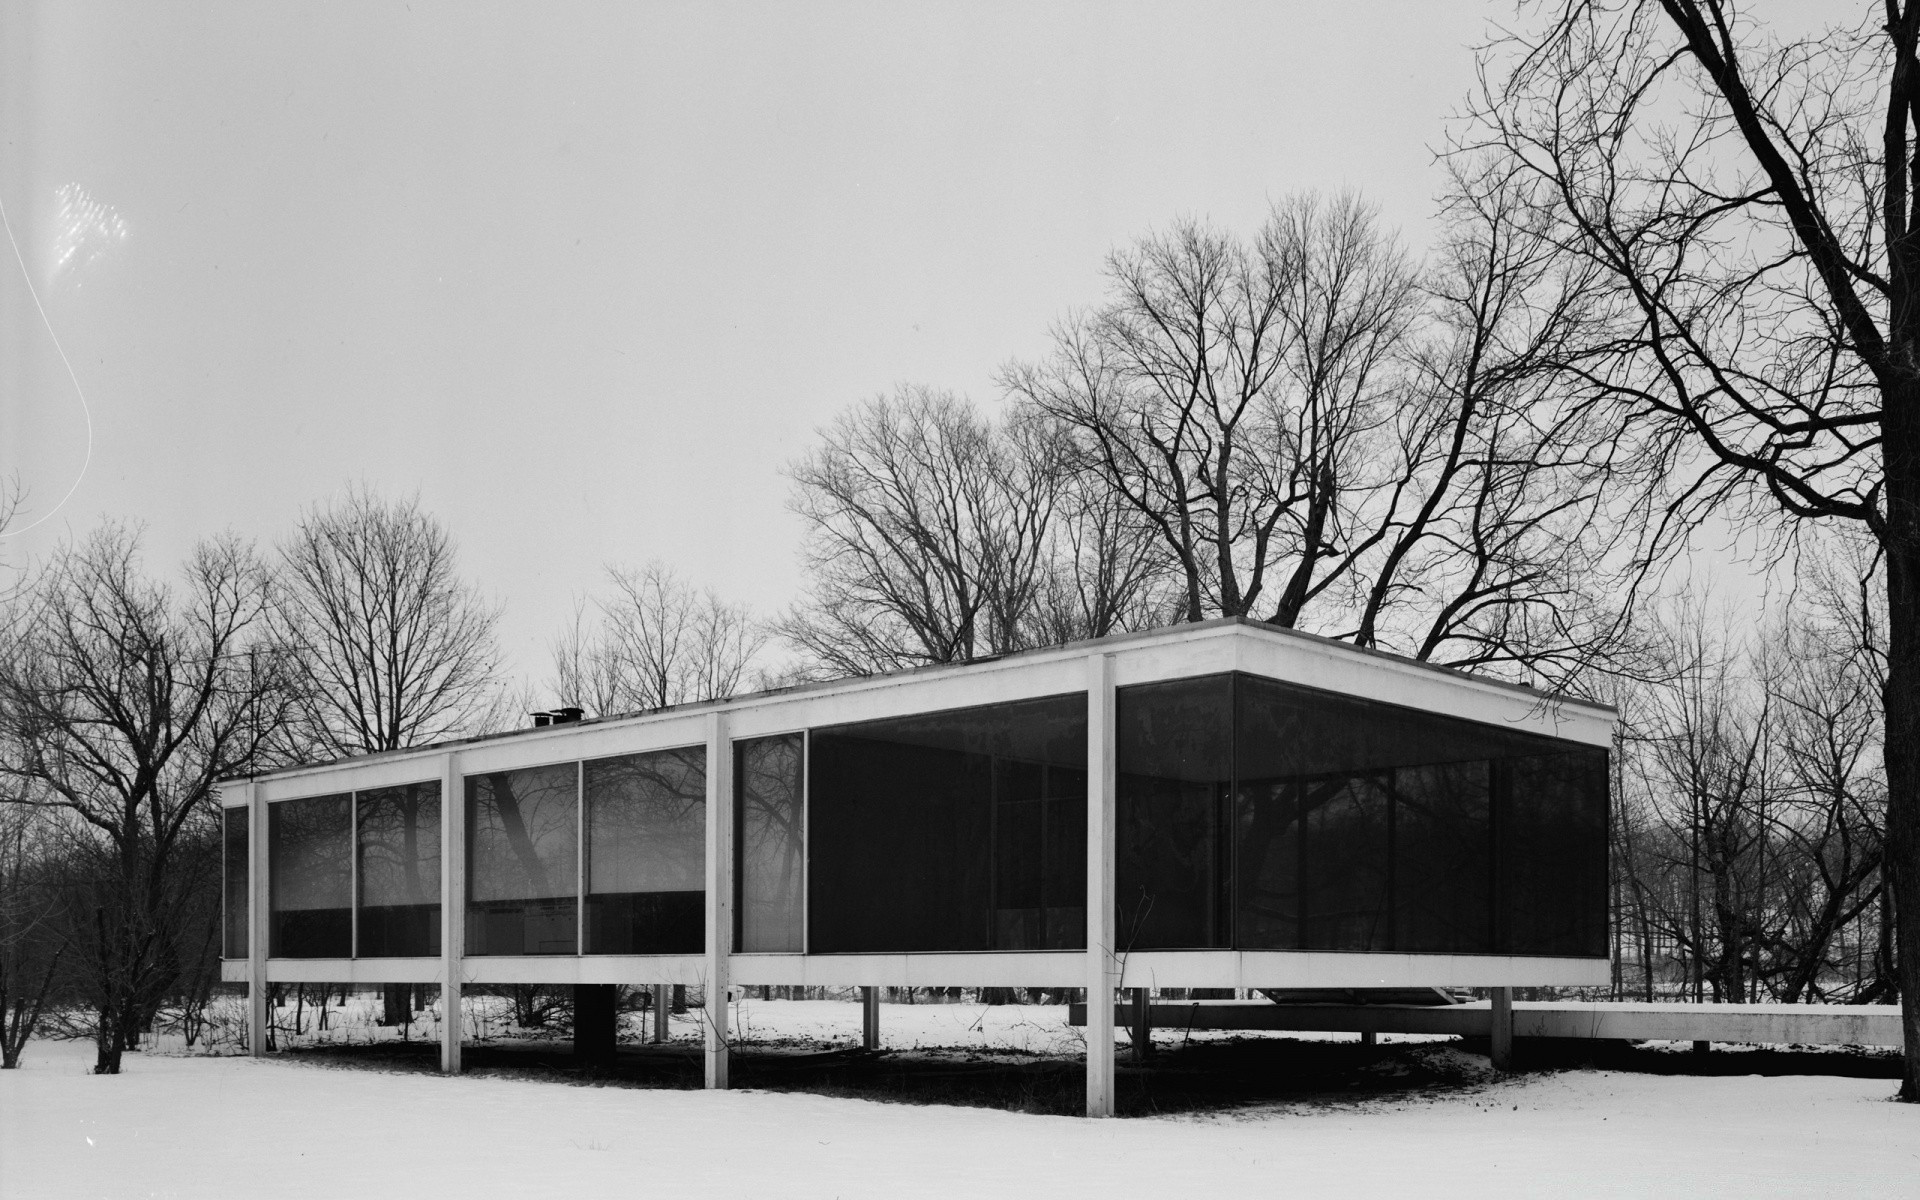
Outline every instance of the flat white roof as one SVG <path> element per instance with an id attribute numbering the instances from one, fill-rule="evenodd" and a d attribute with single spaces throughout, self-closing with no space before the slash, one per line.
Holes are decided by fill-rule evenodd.
<path id="1" fill-rule="evenodd" d="M 440 777 L 426 762 L 456 751 L 463 772 L 504 769 L 704 743 L 706 714 L 725 710 L 732 739 L 748 738 L 827 725 L 1085 691 L 1084 660 L 1091 654 L 1112 655 L 1117 686 L 1238 671 L 1306 687 L 1600 747 L 1611 746 L 1616 710 L 1607 705 L 1567 697 L 1242 618 L 1222 618 L 976 660 L 810 684 L 632 714 L 600 717 L 231 777 L 226 782 L 253 779 L 266 786 L 269 800 L 311 793 L 324 776 L 328 790 L 385 786 Z"/>

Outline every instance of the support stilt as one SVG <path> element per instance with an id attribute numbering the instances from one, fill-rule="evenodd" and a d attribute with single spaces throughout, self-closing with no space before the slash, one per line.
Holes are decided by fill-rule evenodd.
<path id="1" fill-rule="evenodd" d="M 862 997 L 863 1031 L 863 1048 L 869 1051 L 875 1051 L 880 1047 L 879 996 L 879 987 L 864 985 L 861 989 Z"/>
<path id="2" fill-rule="evenodd" d="M 734 808 L 733 753 L 725 714 L 715 712 L 708 717 L 706 761 L 706 968 L 704 1026 L 705 1086 L 710 1089 L 729 1088 L 728 1022 L 733 921 L 733 826 Z"/>
<path id="3" fill-rule="evenodd" d="M 1513 1018 L 1512 1001 L 1513 989 L 1509 987 L 1492 988 L 1491 1025 L 1490 1035 L 1492 1064 L 1496 1070 L 1511 1071 L 1513 1066 Z"/>
<path id="4" fill-rule="evenodd" d="M 1087 851 L 1086 1068 L 1086 1116 L 1109 1117 L 1115 1112 L 1114 1009 L 1117 979 L 1115 947 L 1115 885 L 1114 862 L 1117 757 L 1116 751 L 1114 670 L 1112 656 L 1095 654 L 1087 659 L 1088 772 L 1087 791 Z"/>
<path id="5" fill-rule="evenodd" d="M 464 803 L 456 754 L 449 753 L 443 762 L 440 799 L 442 860 L 441 885 L 441 1022 L 440 1068 L 444 1074 L 457 1075 L 462 1071 L 463 1019 L 463 962 L 465 935 L 466 861 Z"/>

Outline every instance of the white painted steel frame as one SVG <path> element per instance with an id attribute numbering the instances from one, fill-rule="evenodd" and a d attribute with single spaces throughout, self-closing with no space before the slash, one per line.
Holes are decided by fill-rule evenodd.
<path id="1" fill-rule="evenodd" d="M 1607 960 L 1563 957 L 1375 952 L 1195 950 L 1131 952 L 1117 960 L 1116 987 L 1301 988 L 1434 987 L 1602 987 L 1610 980 Z M 1085 987 L 1088 975 L 1087 952 L 1078 950 L 814 955 L 762 953 L 729 955 L 725 973 L 736 987 L 769 985 L 844 987 Z M 485 984 L 672 983 L 703 987 L 710 974 L 707 955 L 471 957 L 458 970 L 464 982 Z M 440 983 L 444 959 L 275 959 L 267 964 L 270 981 Z M 245 983 L 248 963 L 235 960 L 223 964 L 223 980 Z M 399 963 L 422 965 L 420 974 L 398 975 Z"/>
<path id="2" fill-rule="evenodd" d="M 1605 983 L 1606 959 L 1433 954 L 1207 950 L 1113 953 L 1113 695 L 1117 687 L 1236 671 L 1365 699 L 1609 749 L 1614 711 L 1241 620 L 1220 620 L 966 664 L 805 687 L 627 717 L 549 726 L 500 737 L 263 774 L 226 790 L 222 802 L 250 806 L 250 959 L 223 966 L 223 978 L 326 982 L 405 982 L 400 973 L 420 968 L 410 981 L 444 985 L 442 1068 L 459 1070 L 458 1010 L 463 983 L 682 983 L 706 987 L 708 1086 L 726 1086 L 727 1002 L 735 985 L 1157 987 L 1562 986 Z M 733 953 L 733 745 L 748 739 L 801 732 L 804 782 L 807 730 L 823 726 L 1077 693 L 1089 693 L 1089 947 L 1086 951 L 836 955 Z M 469 775 L 702 745 L 707 746 L 707 949 L 704 955 L 621 956 L 584 954 L 586 863 L 579 863 L 576 955 L 468 958 L 464 955 L 466 870 L 464 780 Z M 267 960 L 267 806 L 276 801 L 421 782 L 438 773 L 442 792 L 442 956 L 440 960 Z M 1111 1111 L 1111 1025 L 1104 1046 L 1090 1029 L 1089 1111 Z M 585 795 L 577 785 L 577 845 L 585 849 Z M 265 988 L 255 988 L 256 1044 L 262 1035 Z M 803 832 L 801 930 L 806 937 L 806 852 Z M 810 832 L 810 797 L 803 781 L 802 828 Z"/>

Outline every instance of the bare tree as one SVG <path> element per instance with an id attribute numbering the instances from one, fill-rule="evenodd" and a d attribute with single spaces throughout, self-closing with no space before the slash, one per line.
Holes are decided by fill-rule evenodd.
<path id="1" fill-rule="evenodd" d="M 1729 618 L 1714 626 L 1697 605 L 1662 623 L 1649 677 L 1626 686 L 1623 788 L 1614 812 L 1620 932 L 1632 931 L 1646 996 L 1654 995 L 1660 943 L 1685 995 L 1725 1000 L 1877 997 L 1886 972 L 1857 952 L 1882 931 L 1885 789 L 1879 766 L 1879 706 L 1870 664 L 1817 589 L 1757 628 L 1736 635 Z"/>
<path id="2" fill-rule="evenodd" d="M 21 1053 L 42 1018 L 70 944 L 68 915 L 52 871 L 45 820 L 40 812 L 24 804 L 0 802 L 0 1069 L 17 1069 Z"/>
<path id="3" fill-rule="evenodd" d="M 19 787 L 18 801 L 63 813 L 71 910 L 81 918 L 72 943 L 85 994 L 96 1014 L 97 1072 L 118 1073 L 121 1051 L 134 1044 L 201 945 L 192 921 L 217 891 L 215 782 L 254 760 L 265 736 L 285 719 L 287 689 L 271 670 L 252 670 L 248 652 L 263 632 L 269 582 L 248 546 L 227 538 L 204 543 L 194 550 L 178 589 L 152 582 L 141 574 L 136 534 L 109 524 L 80 544 L 63 549 L 32 586 L 15 639 L 0 656 L 0 721 L 19 757 L 0 766 Z"/>
<path id="4" fill-rule="evenodd" d="M 332 505 L 308 510 L 279 550 L 280 566 L 271 617 L 276 647 L 301 687 L 296 732 L 314 752 L 336 756 L 426 744 L 486 725 L 497 697 L 497 609 L 459 576 L 452 537 L 412 499 L 391 502 L 355 487 Z"/>
<path id="5" fill-rule="evenodd" d="M 1012 394 L 1075 431 L 1082 466 L 1159 538 L 1159 551 L 1185 582 L 1184 618 L 1247 614 L 1437 661 L 1568 682 L 1619 648 L 1629 612 L 1615 584 L 1631 564 L 1619 548 L 1635 514 L 1612 500 L 1619 463 L 1611 438 L 1587 409 L 1565 400 L 1557 372 L 1595 321 L 1584 271 L 1566 269 L 1547 222 L 1527 205 L 1527 180 L 1500 162 L 1455 163 L 1442 243 L 1431 266 L 1417 271 L 1358 198 L 1297 197 L 1279 206 L 1251 246 L 1189 222 L 1113 258 L 1109 304 L 1060 327 L 1052 357 L 1005 373 Z"/>
<path id="6" fill-rule="evenodd" d="M 1258 614 L 1292 627 L 1313 599 L 1338 581 L 1348 563 L 1341 553 L 1355 499 L 1378 484 L 1366 471 L 1366 447 L 1386 421 L 1391 375 L 1415 306 L 1414 270 L 1392 239 L 1379 231 L 1373 211 L 1352 195 L 1330 201 L 1304 194 L 1279 205 L 1252 245 L 1190 220 L 1109 256 L 1110 300 L 1094 312 L 1070 318 L 1056 330 L 1054 353 L 1038 364 L 1016 365 L 1002 377 L 1008 391 L 1074 430 L 1093 469 L 1156 531 L 1185 585 L 1184 619 Z"/>
<path id="7" fill-rule="evenodd" d="M 1061 487 L 1058 440 L 1037 426 L 1011 431 L 998 429 L 962 399 L 926 388 L 904 388 L 848 409 L 821 433 L 822 443 L 789 468 L 795 484 L 793 506 L 809 527 L 803 560 L 810 578 L 809 596 L 781 624 L 781 633 L 829 675 L 861 674 L 929 663 L 960 662 L 1024 647 L 1044 582 L 1040 567 Z"/>
<path id="8" fill-rule="evenodd" d="M 1503 668 L 1571 687 L 1587 667 L 1614 659 L 1626 640 L 1632 563 L 1620 551 L 1636 514 L 1616 499 L 1622 475 L 1630 475 L 1607 429 L 1560 385 L 1559 365 L 1582 346 L 1595 321 L 1587 269 L 1568 269 L 1556 252 L 1549 224 L 1527 203 L 1530 181 L 1498 161 L 1453 163 L 1440 243 L 1422 278 L 1423 305 L 1413 336 L 1412 368 L 1374 468 L 1386 482 L 1355 514 L 1347 548 L 1355 614 L 1343 637 L 1458 666 Z"/>
<path id="9" fill-rule="evenodd" d="M 1901 1098 L 1920 1103 L 1920 189 L 1915 134 L 1920 117 L 1920 3 L 1861 3 L 1855 23 L 1796 40 L 1774 37 L 1725 0 L 1561 0 L 1536 6 L 1533 27 L 1495 42 L 1482 58 L 1484 84 L 1460 140 L 1466 148 L 1500 153 L 1539 180 L 1564 253 L 1594 267 L 1601 298 L 1616 312 L 1610 335 L 1570 369 L 1630 442 L 1630 453 L 1669 474 L 1664 532 L 1683 531 L 1707 512 L 1859 523 L 1875 538 L 1885 561 L 1887 647 L 1883 744 L 1888 801 L 1886 861 L 1893 902 L 1907 1053 Z"/>
<path id="10" fill-rule="evenodd" d="M 597 714 L 632 712 L 734 695 L 742 687 L 768 636 L 746 608 L 725 603 L 713 591 L 698 592 L 662 563 L 652 562 L 639 569 L 609 566 L 606 571 L 611 594 L 593 602 L 591 613 L 586 602 L 577 603 L 570 624 L 552 645 L 551 692 Z"/>

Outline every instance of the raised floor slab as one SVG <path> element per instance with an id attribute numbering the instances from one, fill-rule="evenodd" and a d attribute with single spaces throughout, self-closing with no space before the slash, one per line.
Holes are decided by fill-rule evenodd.
<path id="1" fill-rule="evenodd" d="M 1904 1043 L 1898 1006 L 1806 1005 L 1737 1005 L 1566 1001 L 1514 1003 L 1514 1035 L 1520 1037 L 1695 1041 L 1768 1044 L 1847 1045 L 1900 1047 Z M 1225 1001 L 1159 1001 L 1149 1006 L 1152 1026 L 1167 1030 L 1243 1030 L 1437 1034 L 1488 1037 L 1492 1023 L 1489 1002 L 1437 1006 L 1316 1004 Z M 1085 1005 L 1073 1005 L 1069 1020 L 1076 1025 L 1085 1023 Z M 1116 1020 L 1129 1019 L 1125 1006 L 1116 1006 Z"/>

